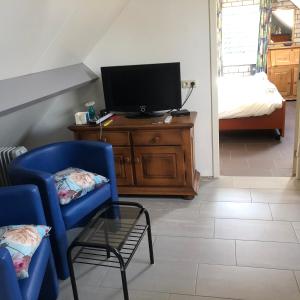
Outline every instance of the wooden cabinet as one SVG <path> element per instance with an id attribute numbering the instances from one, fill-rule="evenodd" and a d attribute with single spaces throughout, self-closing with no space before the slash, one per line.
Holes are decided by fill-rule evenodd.
<path id="1" fill-rule="evenodd" d="M 274 83 L 281 94 L 286 100 L 292 100 L 296 99 L 297 95 L 297 89 L 298 71 L 300 48 L 295 46 L 289 47 L 279 47 L 269 48 L 268 50 L 267 71 L 269 80 Z"/>
<path id="2" fill-rule="evenodd" d="M 100 130 L 99 126 L 80 125 L 78 126 L 73 125 L 68 128 L 74 132 L 75 139 L 84 140 L 99 140 L 104 141 L 113 145 L 115 160 L 115 165 L 118 188 L 120 194 L 131 195 L 171 195 L 182 196 L 186 198 L 192 198 L 196 195 L 199 184 L 199 172 L 195 171 L 194 160 L 194 125 L 196 118 L 196 114 L 194 111 L 190 116 L 178 117 L 173 117 L 172 121 L 169 125 L 162 122 L 164 118 L 146 119 L 128 119 L 123 116 L 119 116 L 111 125 Z"/>
<path id="3" fill-rule="evenodd" d="M 292 94 L 291 88 L 292 72 L 292 68 L 289 66 L 279 66 L 277 67 L 273 67 L 269 75 L 269 79 L 275 84 L 278 90 L 283 97 L 290 97 Z"/>

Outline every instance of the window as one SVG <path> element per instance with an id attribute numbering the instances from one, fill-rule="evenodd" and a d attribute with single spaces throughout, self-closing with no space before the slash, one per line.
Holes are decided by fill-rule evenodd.
<path id="1" fill-rule="evenodd" d="M 250 5 L 246 6 L 223 8 L 222 23 L 222 45 L 223 65 L 226 66 L 249 65 L 256 63 L 258 45 L 259 23 L 260 12 L 259 9 L 259 5 Z"/>

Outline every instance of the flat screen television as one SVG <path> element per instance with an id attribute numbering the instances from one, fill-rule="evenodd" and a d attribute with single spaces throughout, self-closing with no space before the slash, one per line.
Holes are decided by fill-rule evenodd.
<path id="1" fill-rule="evenodd" d="M 119 66 L 101 67 L 102 78 L 106 109 L 110 111 L 119 112 L 134 113 L 128 115 L 134 117 L 146 117 L 157 116 L 159 111 L 181 108 L 181 86 L 180 65 L 179 61 L 174 63 L 165 63 L 153 64 L 135 65 Z"/>

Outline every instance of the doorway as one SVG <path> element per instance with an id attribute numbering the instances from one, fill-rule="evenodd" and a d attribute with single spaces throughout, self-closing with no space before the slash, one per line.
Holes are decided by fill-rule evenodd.
<path id="1" fill-rule="evenodd" d="M 293 172 L 294 131 L 295 129 L 296 101 L 286 101 L 286 128 L 284 137 L 279 141 L 274 138 L 274 132 L 269 130 L 259 130 L 255 131 L 249 130 L 245 131 L 235 130 L 223 132 L 219 134 L 218 125 L 218 106 L 214 102 L 212 111 L 213 115 L 216 119 L 213 123 L 214 143 L 214 169 L 215 175 L 218 174 L 229 176 L 292 176 Z M 212 55 L 216 55 L 215 59 L 212 56 L 212 75 L 218 73 L 217 53 L 216 45 L 212 45 L 211 51 Z M 251 61 L 247 66 L 239 66 L 238 71 L 246 73 L 247 76 L 251 75 Z M 211 24 L 212 43 L 217 36 L 217 27 L 215 26 L 215 33 L 213 33 L 213 29 L 214 24 Z M 217 22 L 216 12 L 218 7 L 215 7 L 215 18 L 211 17 L 211 23 Z M 214 85 L 212 88 L 212 96 L 215 101 L 218 96 L 214 91 Z M 217 168 L 218 160 L 218 155 L 220 159 L 220 169 Z M 226 69 L 232 71 L 235 69 L 229 67 Z M 230 1 L 226 1 L 227 8 L 228 6 Z M 217 146 L 219 149 L 219 153 L 217 153 Z M 210 10 L 214 9 L 213 4 Z M 268 73 L 267 78 L 271 79 Z M 215 3 L 216 6 L 219 4 Z"/>

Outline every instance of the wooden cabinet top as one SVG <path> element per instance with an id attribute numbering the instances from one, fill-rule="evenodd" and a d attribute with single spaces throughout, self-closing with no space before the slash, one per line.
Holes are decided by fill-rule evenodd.
<path id="1" fill-rule="evenodd" d="M 268 50 L 275 50 L 282 49 L 280 50 L 284 49 L 286 50 L 291 49 L 295 49 L 300 48 L 300 45 L 293 45 L 289 46 L 279 45 L 274 46 L 270 45 L 268 46 Z"/>
<path id="2" fill-rule="evenodd" d="M 106 127 L 102 127 L 106 131 L 122 130 L 126 129 L 130 130 L 135 129 L 156 129 L 179 128 L 193 128 L 196 120 L 197 112 L 190 112 L 192 113 L 188 116 L 173 117 L 171 123 L 167 124 L 163 123 L 166 116 L 153 118 L 135 119 L 126 118 L 125 116 L 121 115 L 117 115 L 113 122 Z M 74 125 L 67 127 L 72 131 L 76 132 L 77 131 L 86 131 L 99 130 L 99 125 Z"/>

